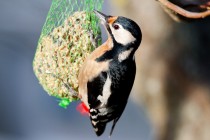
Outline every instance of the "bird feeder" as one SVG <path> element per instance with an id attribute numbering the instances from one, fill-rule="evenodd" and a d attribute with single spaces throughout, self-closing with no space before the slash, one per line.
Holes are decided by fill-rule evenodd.
<path id="1" fill-rule="evenodd" d="M 102 7 L 103 0 L 83 0 L 79 1 L 75 0 L 52 0 L 51 8 L 50 9 L 39 40 L 33 63 L 34 72 L 40 83 L 44 89 L 49 95 L 54 96 L 62 100 L 59 105 L 65 108 L 73 101 L 78 100 L 78 78 L 79 70 L 82 65 L 84 61 L 88 56 L 101 42 L 101 33 L 97 19 L 92 11 L 95 9 L 100 11 Z"/>

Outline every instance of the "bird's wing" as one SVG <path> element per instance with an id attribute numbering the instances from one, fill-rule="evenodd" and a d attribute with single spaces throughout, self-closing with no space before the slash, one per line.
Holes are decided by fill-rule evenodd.
<path id="1" fill-rule="evenodd" d="M 111 109 L 107 108 L 106 104 L 104 103 L 107 101 L 104 97 L 103 95 L 106 90 L 105 88 L 109 88 L 111 85 L 111 83 L 107 82 L 107 79 L 109 79 L 108 73 L 106 72 L 101 72 L 99 75 L 87 83 L 88 95 L 88 102 L 90 109 L 90 119 L 96 133 L 99 137 L 104 131 L 106 126 L 107 120 L 108 122 L 107 117 L 108 113 L 111 113 Z"/>
<path id="2" fill-rule="evenodd" d="M 93 60 L 89 59 L 88 59 L 83 66 L 80 71 L 78 79 L 79 79 L 79 95 L 81 99 L 89 109 L 88 98 L 87 96 L 88 92 L 88 82 L 93 82 L 94 84 L 94 79 L 97 79 L 97 77 L 101 77 L 102 72 L 107 71 L 109 66 L 109 62 L 105 61 L 107 62 L 97 62 Z M 95 83 L 95 87 L 92 87 L 96 90 L 98 90 L 96 86 L 98 85 L 96 84 Z M 91 93 L 90 91 L 89 93 Z"/>
<path id="3" fill-rule="evenodd" d="M 94 50 L 91 54 L 85 61 L 83 65 L 80 69 L 79 76 L 78 75 L 79 87 L 79 96 L 81 99 L 86 105 L 89 109 L 89 107 L 87 99 L 87 83 L 97 77 L 100 76 L 101 72 L 107 71 L 109 67 L 109 60 L 101 62 L 97 62 L 96 59 L 102 55 L 107 51 L 111 49 L 110 48 L 109 45 L 111 44 L 108 38 L 108 41 L 107 41 L 99 47 Z"/>
<path id="4" fill-rule="evenodd" d="M 90 108 L 98 108 L 100 104 L 101 106 L 102 104 L 103 103 L 99 100 L 103 93 L 104 88 L 107 78 L 108 77 L 107 72 L 101 72 L 99 75 L 90 81 L 89 80 L 87 84 L 88 96 L 88 103 L 90 104 Z"/>
<path id="5" fill-rule="evenodd" d="M 90 118 L 93 126 L 97 135 L 101 135 L 105 129 L 106 123 L 111 121 L 114 120 L 112 129 L 111 130 L 110 135 L 111 135 L 117 122 L 122 114 L 127 103 L 127 100 L 134 82 L 135 74 L 135 63 L 130 64 L 129 62 L 129 65 L 125 66 L 117 65 L 110 64 L 111 69 L 110 70 L 106 72 L 102 72 L 96 77 L 91 81 L 89 81 L 87 85 L 88 89 L 88 102 L 90 105 Z"/>

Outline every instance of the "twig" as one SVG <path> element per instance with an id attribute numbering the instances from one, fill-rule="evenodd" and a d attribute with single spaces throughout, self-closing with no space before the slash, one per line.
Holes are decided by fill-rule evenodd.
<path id="1" fill-rule="evenodd" d="M 202 18 L 206 18 L 204 17 L 210 16 L 210 11 L 209 9 L 203 12 L 198 12 L 200 13 L 196 12 L 191 12 L 184 9 L 178 6 L 167 0 L 158 0 L 159 2 L 168 8 L 177 13 L 187 18 L 197 19 Z"/>
<path id="2" fill-rule="evenodd" d="M 78 98 L 78 93 L 72 88 L 71 87 L 69 84 L 64 82 L 63 79 L 62 79 L 58 76 L 52 73 L 46 73 L 49 74 L 58 79 L 61 80 L 61 81 L 64 85 L 69 91 L 69 95 L 72 97 L 74 97 Z"/>

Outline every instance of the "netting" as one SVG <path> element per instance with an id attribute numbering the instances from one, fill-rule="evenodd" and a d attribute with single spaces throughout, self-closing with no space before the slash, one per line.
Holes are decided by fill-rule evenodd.
<path id="1" fill-rule="evenodd" d="M 87 56 L 101 43 L 101 32 L 99 27 L 98 20 L 95 16 L 93 12 L 94 9 L 101 10 L 103 2 L 103 0 L 52 0 L 52 4 L 50 9 L 45 23 L 42 30 L 38 44 L 37 50 L 34 58 L 33 65 L 34 71 L 40 83 L 49 95 L 56 96 L 62 100 L 59 105 L 65 107 L 71 102 L 78 99 L 77 95 L 78 89 L 78 76 L 79 70 Z"/>
<path id="2" fill-rule="evenodd" d="M 103 9 L 102 8 L 103 0 L 52 0 L 51 8 L 50 9 L 47 16 L 46 21 L 44 25 L 42 31 L 40 39 L 41 38 L 47 35 L 56 27 L 63 24 L 64 20 L 68 17 L 72 15 L 74 12 L 79 11 L 85 11 L 88 13 L 87 20 L 90 20 L 91 22 L 91 28 L 93 29 L 95 34 L 98 34 L 98 23 L 97 19 L 92 12 L 94 9 L 99 10 Z M 90 25 L 86 25 L 89 26 L 90 26 Z"/>

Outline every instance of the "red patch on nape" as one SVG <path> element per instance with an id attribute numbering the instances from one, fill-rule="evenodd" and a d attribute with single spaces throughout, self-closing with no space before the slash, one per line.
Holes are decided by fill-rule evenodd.
<path id="1" fill-rule="evenodd" d="M 76 108 L 78 112 L 79 112 L 84 116 L 88 116 L 89 114 L 89 110 L 87 106 L 82 102 L 76 107 L 78 108 Z"/>

